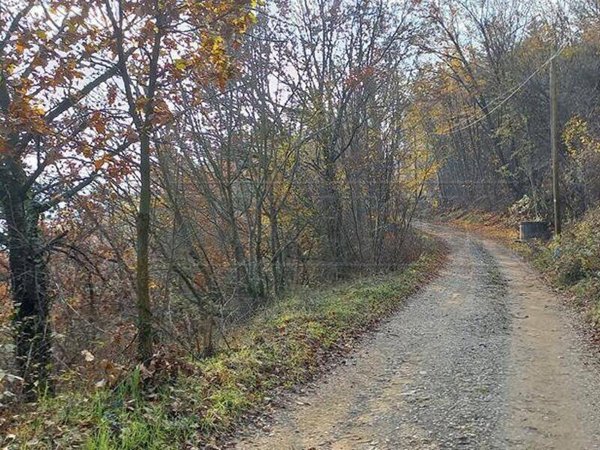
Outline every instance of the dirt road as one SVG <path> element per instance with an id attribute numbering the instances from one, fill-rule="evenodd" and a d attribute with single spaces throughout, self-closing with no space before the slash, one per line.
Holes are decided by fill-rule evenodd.
<path id="1" fill-rule="evenodd" d="M 413 298 L 389 321 L 364 341 L 347 363 L 330 372 L 305 395 L 297 397 L 278 413 L 270 432 L 247 431 L 237 444 L 239 449 L 486 449 L 490 448 L 531 449 L 600 449 L 600 375 L 575 327 L 576 321 L 553 293 L 526 264 L 499 244 L 470 236 L 460 231 L 431 226 L 429 230 L 447 240 L 451 249 L 450 262 L 440 277 Z"/>

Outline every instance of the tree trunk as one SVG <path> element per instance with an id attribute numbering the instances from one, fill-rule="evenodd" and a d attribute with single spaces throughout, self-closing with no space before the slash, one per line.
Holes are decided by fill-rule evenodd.
<path id="1" fill-rule="evenodd" d="M 339 193 L 336 187 L 334 163 L 327 161 L 327 165 L 325 171 L 324 212 L 324 217 L 326 224 L 326 233 L 329 250 L 329 262 L 331 265 L 330 271 L 334 279 L 338 279 L 347 269 L 342 240 L 342 208 Z"/>
<path id="2" fill-rule="evenodd" d="M 273 280 L 274 292 L 276 296 L 280 296 L 285 287 L 285 269 L 283 263 L 283 253 L 280 246 L 278 215 L 274 207 L 271 206 L 269 216 L 270 230 L 270 242 L 272 258 L 271 261 L 271 268 Z M 271 205 L 274 203 L 271 197 Z"/>
<path id="3" fill-rule="evenodd" d="M 2 180 L 5 188 L 2 196 L 2 207 L 5 218 L 8 235 L 9 262 L 11 278 L 11 292 L 15 310 L 14 318 L 16 333 L 15 357 L 19 374 L 24 380 L 24 389 L 27 399 L 34 400 L 39 392 L 45 392 L 52 388 L 49 379 L 52 351 L 52 346 L 49 316 L 50 308 L 47 279 L 48 279 L 46 257 L 40 235 L 39 216 L 35 203 L 22 194 L 21 184 L 14 180 Z"/>
<path id="4" fill-rule="evenodd" d="M 140 138 L 140 173 L 141 181 L 139 207 L 137 219 L 137 264 L 136 268 L 138 323 L 138 350 L 140 361 L 145 362 L 152 358 L 153 350 L 153 341 L 152 318 L 149 287 L 149 247 L 150 225 L 151 192 L 150 177 L 150 142 L 147 129 Z"/>

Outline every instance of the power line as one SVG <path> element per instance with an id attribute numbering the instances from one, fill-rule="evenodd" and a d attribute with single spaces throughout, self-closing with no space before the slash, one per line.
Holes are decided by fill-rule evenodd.
<path id="1" fill-rule="evenodd" d="M 513 97 L 535 76 L 558 56 L 559 56 L 566 46 L 566 44 L 561 47 L 521 83 L 507 96 L 493 108 L 485 114 L 474 121 L 459 128 L 440 133 L 435 133 L 438 135 L 451 135 L 472 127 L 496 111 Z"/>

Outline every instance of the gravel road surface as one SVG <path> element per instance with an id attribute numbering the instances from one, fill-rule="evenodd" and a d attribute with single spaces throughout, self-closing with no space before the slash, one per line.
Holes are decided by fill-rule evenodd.
<path id="1" fill-rule="evenodd" d="M 428 230 L 446 240 L 451 250 L 448 264 L 437 279 L 408 301 L 398 313 L 363 341 L 347 361 L 327 374 L 304 393 L 293 398 L 277 413 L 269 430 L 247 429 L 234 446 L 240 449 L 486 449 L 600 449 L 600 373 L 591 352 L 577 330 L 578 321 L 527 264 L 499 244 L 446 227 L 427 225 Z"/>

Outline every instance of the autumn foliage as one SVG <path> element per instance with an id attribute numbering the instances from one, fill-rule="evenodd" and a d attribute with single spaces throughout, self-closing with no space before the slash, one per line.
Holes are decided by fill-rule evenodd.
<path id="1" fill-rule="evenodd" d="M 404 125 L 411 121 L 407 98 L 409 79 L 397 69 L 410 55 L 417 26 L 407 19 L 416 6 L 317 1 L 306 4 L 264 4 L 252 1 L 26 0 L 0 4 L 0 221 L 2 328 L 2 383 L 7 383 L 3 402 L 9 403 L 72 389 L 114 386 L 136 366 L 143 372 L 167 354 L 170 361 L 205 358 L 227 347 L 227 336 L 256 313 L 297 286 L 398 269 L 420 255 L 420 242 L 409 227 L 416 207 L 437 167 L 427 146 L 411 147 L 416 135 Z"/>

